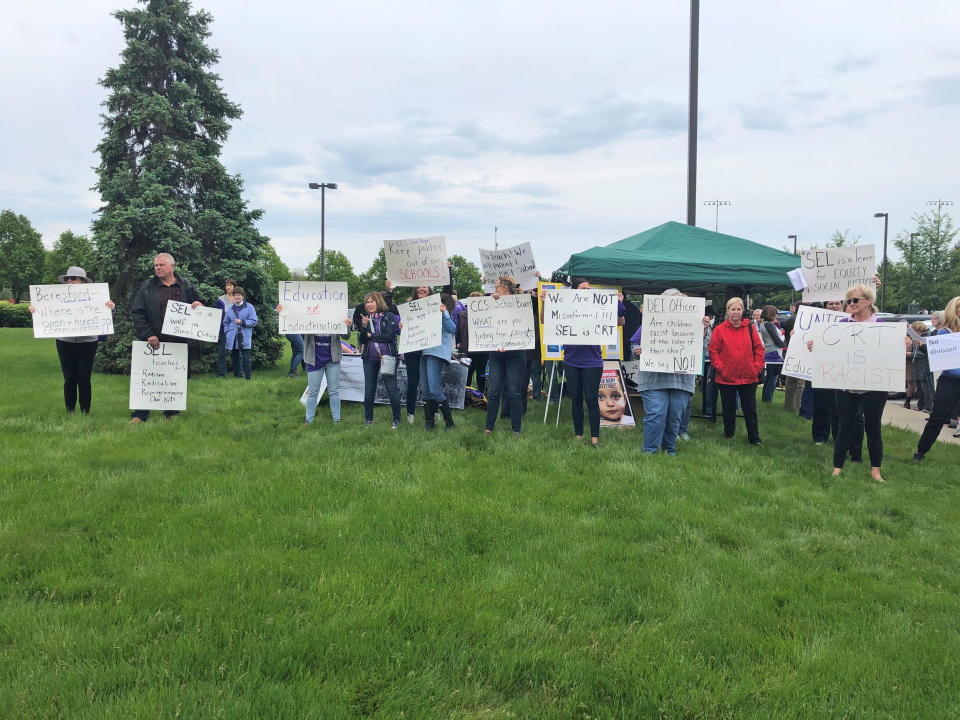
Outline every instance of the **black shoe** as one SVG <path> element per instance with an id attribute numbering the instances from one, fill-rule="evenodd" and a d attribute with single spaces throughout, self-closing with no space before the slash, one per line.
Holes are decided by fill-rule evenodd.
<path id="1" fill-rule="evenodd" d="M 437 403 L 433 400 L 427 400 L 424 407 L 425 417 L 425 421 L 424 430 L 431 431 L 435 429 L 435 418 Z"/>
<path id="2" fill-rule="evenodd" d="M 455 426 L 452 416 L 452 412 L 448 401 L 444 400 L 439 406 L 441 412 L 444 419 L 446 430 L 452 430 Z"/>
<path id="3" fill-rule="evenodd" d="M 957 420 L 953 419 L 948 422 L 948 427 L 952 429 L 958 428 L 958 424 Z"/>
<path id="4" fill-rule="evenodd" d="M 921 462 L 924 458 L 924 453 L 922 453 L 918 452 L 914 454 L 912 458 L 912 462 L 917 463 Z"/>
<path id="5" fill-rule="evenodd" d="M 758 446 L 762 445 L 763 443 L 761 439 L 757 437 L 757 439 L 749 441 L 751 445 Z"/>

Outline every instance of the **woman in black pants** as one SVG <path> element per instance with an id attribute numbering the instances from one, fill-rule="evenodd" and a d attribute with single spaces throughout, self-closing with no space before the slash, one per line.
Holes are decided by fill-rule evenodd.
<path id="1" fill-rule="evenodd" d="M 56 338 L 56 345 L 64 381 L 63 390 L 66 409 L 67 413 L 74 413 L 78 402 L 81 413 L 88 414 L 90 410 L 92 397 L 91 380 L 94 361 L 98 343 L 98 336 Z M 77 266 L 70 266 L 65 275 L 59 276 L 59 281 L 65 284 L 78 285 L 91 282 L 84 269 Z M 115 305 L 110 299 L 104 303 L 112 311 Z M 36 308 L 30 304 L 29 311 L 34 314 Z"/>
<path id="2" fill-rule="evenodd" d="M 960 366 L 941 371 L 933 401 L 933 407 L 912 460 L 919 462 L 932 447 L 940 433 L 943 425 L 948 423 L 960 405 Z M 960 332 L 960 295 L 948 301 L 944 314 L 943 325 L 935 331 L 935 335 L 941 335 Z"/>

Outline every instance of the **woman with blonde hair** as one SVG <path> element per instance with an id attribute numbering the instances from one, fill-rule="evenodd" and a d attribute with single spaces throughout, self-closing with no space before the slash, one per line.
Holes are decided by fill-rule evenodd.
<path id="1" fill-rule="evenodd" d="M 715 381 L 721 398 L 724 433 L 727 438 L 734 437 L 736 425 L 737 397 L 742 409 L 747 430 L 748 440 L 751 445 L 761 445 L 762 441 L 759 434 L 756 401 L 756 389 L 759 374 L 764 366 L 764 346 L 752 321 L 744 316 L 744 304 L 740 297 L 732 297 L 726 303 L 726 320 L 713 330 L 709 346 L 710 360 L 715 373 Z"/>
<path id="2" fill-rule="evenodd" d="M 941 371 L 934 396 L 933 408 L 917 446 L 917 450 L 913 457 L 914 462 L 921 461 L 934 444 L 944 424 L 948 423 L 960 401 L 960 366 Z M 960 296 L 956 296 L 948 302 L 943 314 L 943 320 L 934 337 L 947 334 L 960 332 Z"/>

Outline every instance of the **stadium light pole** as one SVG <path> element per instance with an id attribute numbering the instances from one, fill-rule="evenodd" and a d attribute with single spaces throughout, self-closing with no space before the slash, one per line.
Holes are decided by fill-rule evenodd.
<path id="1" fill-rule="evenodd" d="M 718 232 L 719 208 L 721 206 L 728 206 L 732 205 L 732 202 L 723 200 L 715 199 L 717 200 L 709 200 L 704 202 L 704 206 L 716 206 L 715 223 L 715 232 Z"/>
<path id="2" fill-rule="evenodd" d="M 788 240 L 793 239 L 793 252 L 795 256 L 797 253 L 797 235 L 793 234 L 787 236 Z M 795 304 L 795 290 L 791 290 L 791 304 Z"/>
<path id="3" fill-rule="evenodd" d="M 319 183 L 311 182 L 308 187 L 314 190 L 321 189 L 321 281 L 325 281 L 325 189 L 337 190 L 337 183 Z"/>
<path id="4" fill-rule="evenodd" d="M 886 279 L 885 275 L 887 266 L 887 250 L 888 228 L 888 213 L 879 212 L 874 214 L 875 218 L 884 218 L 884 232 L 883 255 L 881 278 L 881 295 L 880 312 L 884 312 L 885 300 Z"/>

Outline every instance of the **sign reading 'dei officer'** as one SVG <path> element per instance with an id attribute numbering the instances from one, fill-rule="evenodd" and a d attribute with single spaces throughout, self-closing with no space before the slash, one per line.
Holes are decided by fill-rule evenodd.
<path id="1" fill-rule="evenodd" d="M 398 344 L 398 353 L 413 352 L 440 345 L 442 340 L 442 306 L 439 293 L 399 305 L 398 309 L 403 325 Z"/>
<path id="2" fill-rule="evenodd" d="M 641 337 L 641 362 L 645 371 L 669 373 L 702 374 L 705 298 L 653 295 L 644 295 L 643 331 Z"/>
<path id="3" fill-rule="evenodd" d="M 347 304 L 348 297 L 347 282 L 295 281 L 280 281 L 279 286 L 278 304 L 282 307 L 279 317 L 279 334 L 339 334 L 344 332 L 344 321 L 348 317 Z"/>
<path id="4" fill-rule="evenodd" d="M 801 252 L 801 268 L 808 287 L 803 290 L 802 297 L 803 302 L 842 300 L 850 287 L 861 284 L 872 284 L 876 273 L 876 264 L 875 249 L 873 245 L 858 245 L 836 248 L 810 249 Z"/>
<path id="5" fill-rule="evenodd" d="M 167 304 L 161 333 L 165 335 L 200 340 L 206 342 L 217 343 L 223 314 L 219 308 L 202 306 L 192 308 L 190 303 L 186 303 L 170 300 Z"/>
<path id="6" fill-rule="evenodd" d="M 449 284 L 450 280 L 444 236 L 384 241 L 384 250 L 388 280 L 395 286 L 429 286 Z"/>
<path id="7" fill-rule="evenodd" d="M 535 329 L 531 296 L 526 294 L 504 295 L 496 299 L 490 296 L 468 298 L 466 302 L 468 323 L 469 347 L 471 351 L 525 350 L 535 348 Z"/>
<path id="8" fill-rule="evenodd" d="M 902 392 L 905 387 L 905 351 L 906 323 L 878 323 L 841 322 L 825 324 L 822 328 L 819 341 L 813 341 L 811 380 L 814 388 L 871 391 Z"/>
<path id="9" fill-rule="evenodd" d="M 546 291 L 544 300 L 543 327 L 543 343 L 566 345 L 604 345 L 612 342 L 616 335 L 617 327 L 618 293 L 614 290 L 588 289 L 558 289 Z"/>
<path id="10" fill-rule="evenodd" d="M 132 348 L 130 379 L 129 408 L 147 410 L 186 410 L 188 347 L 185 343 L 160 342 L 158 348 L 152 348 L 147 342 L 133 341 Z"/>
<path id="11" fill-rule="evenodd" d="M 34 338 L 87 337 L 114 333 L 112 312 L 105 304 L 110 300 L 108 284 L 104 283 L 87 283 L 82 284 L 30 285 L 30 304 L 36 307 L 32 317 Z"/>

